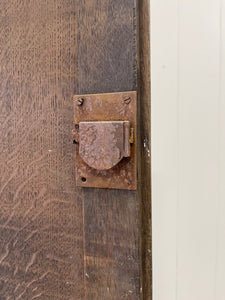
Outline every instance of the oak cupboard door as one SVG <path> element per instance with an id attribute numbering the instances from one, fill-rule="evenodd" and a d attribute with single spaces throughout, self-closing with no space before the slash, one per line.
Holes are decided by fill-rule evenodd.
<path id="1" fill-rule="evenodd" d="M 71 130 L 73 129 L 73 95 L 87 93 L 100 93 L 130 91 L 137 91 L 137 5 L 135 0 L 43 0 L 0 0 L 0 7 L 0 300 L 29 299 L 107 300 L 140 299 L 140 226 L 139 203 L 136 191 L 97 189 L 83 189 L 75 186 L 75 146 L 72 142 Z"/>

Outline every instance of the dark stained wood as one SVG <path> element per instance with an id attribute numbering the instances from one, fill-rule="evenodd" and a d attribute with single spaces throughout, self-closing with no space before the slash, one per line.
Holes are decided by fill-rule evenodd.
<path id="1" fill-rule="evenodd" d="M 0 0 L 0 143 L 0 300 L 20 299 L 24 300 L 41 299 L 62 299 L 75 300 L 84 299 L 83 272 L 83 230 L 82 201 L 81 192 L 75 189 L 74 178 L 74 146 L 71 140 L 71 131 L 73 127 L 73 103 L 72 98 L 78 84 L 77 75 L 77 30 L 76 23 L 77 3 L 73 0 L 47 0 L 43 1 L 33 0 Z"/>
<path id="2" fill-rule="evenodd" d="M 139 0 L 139 7 L 139 60 L 140 76 L 139 80 L 140 108 L 140 142 L 141 150 L 140 148 L 141 174 L 141 186 L 140 197 L 142 201 L 141 205 L 142 209 L 142 232 L 141 236 L 142 252 L 142 278 L 143 300 L 152 300 L 152 259 L 151 228 L 151 180 L 150 139 L 150 0 Z"/>
<path id="3" fill-rule="evenodd" d="M 116 92 L 137 90 L 137 13 L 136 0 L 38 0 L 1 0 L 0 5 L 0 177 L 0 300 L 10 299 L 93 300 L 137 300 L 141 298 L 140 271 L 140 204 L 137 192 L 116 190 L 85 189 L 75 188 L 74 148 L 71 132 L 73 128 L 73 103 L 72 98 L 74 94 Z"/>
<path id="4" fill-rule="evenodd" d="M 84 231 L 85 285 L 85 299 L 92 300 L 115 300 L 130 299 L 135 300 L 140 299 L 140 249 L 139 245 L 140 235 L 140 226 L 139 203 L 136 192 L 112 190 L 86 189 L 82 192 L 84 196 Z M 79 56 L 79 79 L 78 94 L 117 92 L 135 90 L 137 89 L 137 49 L 136 30 L 137 26 L 136 19 L 137 13 L 136 0 L 101 0 L 97 1 L 85 0 L 79 4 L 79 16 L 78 20 L 79 30 L 78 50 Z"/>

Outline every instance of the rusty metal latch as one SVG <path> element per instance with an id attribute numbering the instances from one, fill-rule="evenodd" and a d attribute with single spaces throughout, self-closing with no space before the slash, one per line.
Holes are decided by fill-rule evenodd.
<path id="1" fill-rule="evenodd" d="M 73 140 L 76 145 L 76 181 L 78 186 L 89 187 L 126 189 L 136 189 L 136 144 L 135 140 L 136 134 L 136 92 L 129 92 L 127 93 L 121 93 L 93 95 L 75 96 L 75 128 L 73 131 Z"/>
<path id="2" fill-rule="evenodd" d="M 79 145 L 79 154 L 86 164 L 92 168 L 98 170 L 108 170 L 112 168 L 118 164 L 124 157 L 130 157 L 131 151 L 131 143 L 133 143 L 133 128 L 130 128 L 130 121 L 105 121 L 95 122 L 80 122 L 78 127 L 74 131 L 74 139 Z"/>

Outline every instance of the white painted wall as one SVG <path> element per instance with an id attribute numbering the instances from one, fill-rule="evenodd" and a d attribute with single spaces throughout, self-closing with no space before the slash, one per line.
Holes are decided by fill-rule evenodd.
<path id="1" fill-rule="evenodd" d="M 151 49 L 152 77 L 152 202 L 153 224 L 153 300 L 225 300 L 225 0 L 151 0 Z"/>

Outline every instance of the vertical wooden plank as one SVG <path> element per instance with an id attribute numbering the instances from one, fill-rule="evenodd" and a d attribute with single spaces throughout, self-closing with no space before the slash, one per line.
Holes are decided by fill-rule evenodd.
<path id="1" fill-rule="evenodd" d="M 139 3 L 139 29 L 140 73 L 139 87 L 140 103 L 140 144 L 141 148 L 139 160 L 141 161 L 141 180 L 140 178 L 141 186 L 141 210 L 142 216 L 141 235 L 142 243 L 141 241 L 142 253 L 142 279 L 143 299 L 148 300 L 152 299 L 152 254 L 151 231 L 151 181 L 150 148 L 150 143 L 151 139 L 150 134 L 150 0 L 141 0 Z"/>
<path id="2" fill-rule="evenodd" d="M 105 299 L 109 300 L 128 299 L 140 299 L 140 272 L 139 237 L 140 231 L 138 201 L 135 192 L 111 190 L 85 189 L 83 193 L 84 199 L 84 228 L 85 268 L 86 293 L 85 299 L 96 300 Z M 79 39 L 78 43 L 79 63 L 79 93 L 101 93 L 133 90 L 137 90 L 136 35 L 136 1 L 104 0 L 97 1 L 87 0 L 78 3 L 79 10 Z"/>
<path id="3" fill-rule="evenodd" d="M 73 103 L 72 98 L 77 86 L 77 41 L 76 18 L 77 7 L 74 0 L 51 0 L 39 1 L 33 0 L 13 1 L 1 0 L 0 6 L 0 150 L 0 299 L 73 299 L 79 300 L 84 299 L 83 276 L 83 231 L 82 198 L 75 188 L 74 179 L 74 147 L 71 142 L 71 131 L 73 124 Z"/>
<path id="4" fill-rule="evenodd" d="M 179 236 L 178 249 L 178 299 L 188 300 L 193 299 L 201 299 L 208 300 L 215 299 L 215 277 L 217 216 L 219 193 L 219 114 L 220 46 L 220 1 L 203 0 L 199 1 L 190 0 L 180 3 L 179 57 L 179 222 L 177 228 Z"/>
<path id="5" fill-rule="evenodd" d="M 176 300 L 177 268 L 177 213 L 178 191 L 178 9 L 178 0 L 151 0 L 151 70 L 152 74 L 151 79 L 152 92 L 151 97 L 151 117 L 152 127 L 151 131 L 152 143 L 152 209 L 153 243 L 153 300 Z"/>

